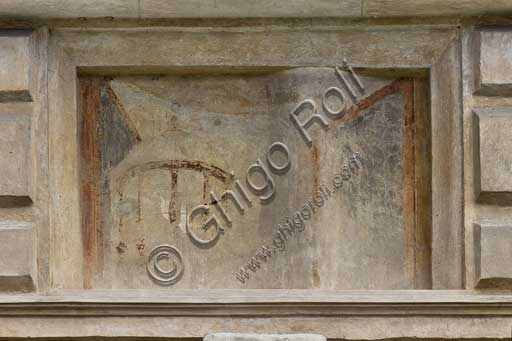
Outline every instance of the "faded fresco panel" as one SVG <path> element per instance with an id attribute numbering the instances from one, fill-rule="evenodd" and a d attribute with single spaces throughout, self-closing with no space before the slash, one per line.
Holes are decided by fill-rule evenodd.
<path id="1" fill-rule="evenodd" d="M 81 83 L 81 108 L 82 198 L 84 204 L 85 287 L 90 288 L 216 288 L 244 288 L 403 289 L 428 288 L 428 277 L 430 255 L 423 254 L 428 248 L 429 223 L 418 218 L 415 202 L 419 192 L 428 192 L 429 188 L 416 186 L 418 165 L 428 168 L 428 158 L 418 154 L 417 127 L 426 121 L 415 105 L 415 80 L 362 77 L 363 90 L 349 71 L 337 74 L 333 68 L 299 68 L 275 72 L 205 73 L 158 76 L 127 76 L 111 78 L 82 78 Z M 313 105 L 323 117 L 325 128 L 318 120 L 306 129 L 308 137 L 300 133 L 289 114 L 296 109 L 298 121 L 305 122 L 313 113 Z M 325 91 L 338 86 L 345 100 L 346 109 L 338 115 L 325 115 L 326 110 L 336 111 L 342 104 L 337 90 Z M 302 208 L 303 223 L 294 224 L 295 213 Z M 213 223 L 203 228 L 208 219 Z M 311 101 L 297 107 L 304 100 Z"/>

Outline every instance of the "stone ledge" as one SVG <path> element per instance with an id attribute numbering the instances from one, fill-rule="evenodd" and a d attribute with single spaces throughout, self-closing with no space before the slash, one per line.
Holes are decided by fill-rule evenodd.
<path id="1" fill-rule="evenodd" d="M 0 18 L 11 19 L 47 19 L 80 18 L 123 18 L 127 19 L 168 18 L 276 18 L 293 17 L 300 18 L 323 17 L 357 18 L 364 17 L 380 18 L 389 17 L 428 17 L 500 15 L 512 14 L 512 3 L 507 0 L 472 0 L 455 0 L 451 1 L 435 0 L 414 1 L 402 0 L 296 0 L 283 1 L 271 0 L 256 2 L 229 0 L 139 0 L 95 0 L 91 1 L 77 0 L 4 0 L 0 9 Z"/>
<path id="2" fill-rule="evenodd" d="M 512 321 L 512 296 L 509 291 L 485 294 L 485 291 L 460 290 L 400 290 L 370 291 L 286 290 L 77 290 L 50 292 L 48 296 L 34 295 L 0 295 L 0 337 L 64 337 L 68 340 L 93 336 L 111 337 L 202 338 L 209 333 L 219 333 L 227 330 L 238 333 L 320 333 L 330 339 L 377 340 L 397 338 L 460 339 L 496 338 L 509 340 Z"/>
<path id="3" fill-rule="evenodd" d="M 189 316 L 173 317 L 151 316 L 96 316 L 80 317 L 66 316 L 60 317 L 51 315 L 35 317 L 28 317 L 20 315 L 13 317 L 0 316 L 0 338 L 6 338 L 10 341 L 17 337 L 34 338 L 41 340 L 91 341 L 96 337 L 103 337 L 109 340 L 125 340 L 125 337 L 137 337 L 137 341 L 190 340 L 225 330 L 241 333 L 301 333 L 316 332 L 326 336 L 329 340 L 373 340 L 378 341 L 389 340 L 413 341 L 428 340 L 432 341 L 463 340 L 473 341 L 478 340 L 492 341 L 497 340 L 510 341 L 510 330 L 512 323 L 512 317 L 451 316 L 439 317 L 426 315 L 417 317 L 403 316 L 373 317 L 363 318 L 340 316 L 322 317 L 298 316 L 294 318 L 273 316 L 259 317 L 234 318 L 227 316 L 213 316 L 193 317 Z"/>
<path id="4" fill-rule="evenodd" d="M 88 290 L 54 291 L 46 295 L 0 295 L 0 310 L 4 316 L 18 315 L 33 316 L 191 316 L 201 317 L 208 316 L 252 317 L 279 316 L 283 317 L 298 316 L 324 317 L 331 316 L 440 316 L 495 316 L 512 317 L 512 295 L 507 292 L 496 292 L 487 294 L 483 291 L 461 290 L 379 290 L 375 291 L 353 290 L 332 291 L 327 290 L 200 290 L 189 289 L 168 291 L 156 290 Z"/>

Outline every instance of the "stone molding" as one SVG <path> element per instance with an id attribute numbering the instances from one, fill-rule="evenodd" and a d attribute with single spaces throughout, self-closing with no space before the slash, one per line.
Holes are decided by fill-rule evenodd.
<path id="1" fill-rule="evenodd" d="M 447 290 L 379 291 L 366 292 L 356 291 L 322 291 L 314 293 L 304 290 L 218 290 L 200 291 L 196 290 L 165 292 L 127 290 L 122 292 L 94 291 L 90 292 L 68 291 L 41 296 L 37 295 L 0 296 L 0 325 L 8 327 L 0 329 L 0 338 L 33 337 L 54 339 L 64 337 L 68 340 L 90 340 L 94 337 L 127 337 L 155 339 L 166 338 L 203 338 L 206 334 L 223 332 L 242 333 L 318 333 L 330 339 L 374 340 L 398 338 L 463 339 L 491 338 L 509 340 L 512 321 L 512 296 L 506 292 L 482 294 L 478 291 Z"/>
<path id="2" fill-rule="evenodd" d="M 13 19 L 97 18 L 114 18 L 137 19 L 164 18 L 234 18 L 255 17 L 259 18 L 272 17 L 332 17 L 355 18 L 412 17 L 458 16 L 505 15 L 512 13 L 512 2 L 505 0 L 496 1 L 486 0 L 477 0 L 473 1 L 461 0 L 448 1 L 434 0 L 409 1 L 403 0 L 294 0 L 288 1 L 268 0 L 261 2 L 246 2 L 230 0 L 197 0 L 193 1 L 183 0 L 109 0 L 105 1 L 97 0 L 92 1 L 76 0 L 35 0 L 31 1 L 15 0 L 4 0 L 0 9 L 0 18 Z"/>
<path id="3" fill-rule="evenodd" d="M 178 290 L 170 292 L 142 290 L 116 290 L 115 293 L 105 290 L 84 291 L 80 290 L 62 291 L 54 291 L 48 295 L 0 295 L 0 315 L 5 316 L 147 316 L 237 316 L 241 317 L 270 316 L 418 316 L 430 315 L 437 316 L 467 315 L 512 317 L 512 296 L 506 292 L 486 293 L 469 290 L 391 290 L 360 291 L 356 290 L 330 291 L 320 290 L 313 292 L 309 290 L 260 290 Z"/>

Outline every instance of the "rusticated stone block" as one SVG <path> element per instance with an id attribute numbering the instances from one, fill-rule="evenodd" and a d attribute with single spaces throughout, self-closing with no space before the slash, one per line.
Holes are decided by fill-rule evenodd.
<path id="1" fill-rule="evenodd" d="M 482 288 L 512 288 L 512 226 L 492 226 L 480 225 L 475 230 L 476 235 L 475 237 L 476 243 L 475 247 L 476 253 L 476 266 L 478 278 L 477 287 Z"/>
<path id="2" fill-rule="evenodd" d="M 176 0 L 172 1 L 164 0 L 142 0 L 140 3 L 140 16 L 143 18 L 162 18 L 166 17 L 173 18 L 224 17 L 321 17 L 331 16 L 342 17 L 358 17 L 361 13 L 361 0 L 324 0 L 320 1 L 316 0 L 290 0 L 286 1 L 272 0 L 266 0 L 258 2 L 231 0 L 218 0 L 214 1 L 194 0 Z"/>
<path id="3" fill-rule="evenodd" d="M 105 17 L 128 18 L 136 18 L 138 15 L 138 0 L 92 0 L 88 1 L 76 0 L 31 0 L 29 5 L 23 1 L 17 0 L 3 0 L 0 12 L 0 17 L 21 18 L 26 18 L 30 19 L 39 18 L 81 18 L 86 17 L 90 18 Z"/>
<path id="4" fill-rule="evenodd" d="M 475 93 L 483 95 L 508 95 L 512 94 L 512 28 L 486 28 L 476 32 L 473 38 L 474 52 L 475 59 L 474 63 L 475 85 Z"/>
<path id="5" fill-rule="evenodd" d="M 321 335 L 315 334 L 251 334 L 229 333 L 213 333 L 215 334 L 210 334 L 205 337 L 203 341 L 326 341 L 326 337 Z"/>
<path id="6" fill-rule="evenodd" d="M 30 54 L 30 31 L 5 30 L 0 32 L 0 102 L 31 101 L 30 88 L 30 65 L 31 61 Z"/>
<path id="7" fill-rule="evenodd" d="M 20 206 L 30 204 L 28 178 L 30 173 L 28 159 L 29 155 L 30 125 L 29 117 L 24 115 L 0 115 L 0 171 L 2 175 L 0 182 L 0 207 Z"/>
<path id="8" fill-rule="evenodd" d="M 506 0 L 502 1 L 490 0 L 452 0 L 448 1 L 438 0 L 423 0 L 419 1 L 401 0 L 365 0 L 363 3 L 363 16 L 368 17 L 398 17 L 413 16 L 417 17 L 436 16 L 464 16 L 485 15 L 498 14 L 503 15 L 512 10 L 512 3 Z"/>
<path id="9" fill-rule="evenodd" d="M 0 222 L 0 239 L 2 246 L 0 249 L 0 291 L 29 291 L 34 289 L 33 272 L 34 268 L 33 249 L 33 241 L 32 228 L 30 224 L 24 222 L 10 221 Z"/>
<path id="10" fill-rule="evenodd" d="M 475 149 L 476 167 L 476 186 L 479 201 L 505 205 L 512 203 L 512 176 L 510 176 L 512 169 L 512 108 L 478 108 L 474 110 L 475 116 L 475 141 L 477 145 Z"/>

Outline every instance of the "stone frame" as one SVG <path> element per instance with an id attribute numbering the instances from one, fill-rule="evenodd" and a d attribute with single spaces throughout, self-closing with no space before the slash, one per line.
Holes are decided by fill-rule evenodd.
<path id="1" fill-rule="evenodd" d="M 437 29 L 426 27 L 411 30 L 404 27 L 390 28 L 380 31 L 378 27 L 362 31 L 355 27 L 334 27 L 313 29 L 279 29 L 264 32 L 251 28 L 200 28 L 196 29 L 178 28 L 127 29 L 118 30 L 102 29 L 87 30 L 64 28 L 52 31 L 49 42 L 49 83 L 50 189 L 53 205 L 50 210 L 52 245 L 50 272 L 55 288 L 80 289 L 80 271 L 69 271 L 80 267 L 82 254 L 75 251 L 80 249 L 80 216 L 79 199 L 77 121 L 78 116 L 76 87 L 78 73 L 91 74 L 120 74 L 141 73 L 146 74 L 177 72 L 181 69 L 208 68 L 219 70 L 223 68 L 277 68 L 303 65 L 312 66 L 341 63 L 344 57 L 355 62 L 355 67 L 365 69 L 380 69 L 385 72 L 399 65 L 401 73 L 428 72 L 430 76 L 431 95 L 432 134 L 433 260 L 433 289 L 463 289 L 462 244 L 462 152 L 461 127 L 461 98 L 451 90 L 461 88 L 458 37 L 457 28 Z M 368 54 L 351 42 L 370 38 L 370 33 L 389 36 L 378 47 L 382 50 Z M 207 50 L 226 45 L 230 39 L 238 39 L 237 43 L 250 54 L 244 61 L 235 52 L 223 51 L 212 53 Z M 253 49 L 250 42 L 254 39 L 262 42 L 269 38 L 273 40 L 276 52 L 270 46 Z M 192 53 L 195 43 L 203 43 L 204 53 Z M 301 41 L 315 41 L 305 49 L 299 50 Z M 449 246 L 458 245 L 460 249 L 444 248 L 436 243 L 441 241 Z M 317 55 L 315 49 L 320 49 L 324 55 L 331 53 L 328 58 Z M 168 43 L 169 39 L 180 37 L 180 43 Z M 294 51 L 301 51 L 302 57 L 294 57 Z M 68 269 L 68 274 L 58 273 L 58 269 Z M 333 39 L 340 39 L 337 47 L 332 44 Z M 203 42 L 206 37 L 212 42 Z M 452 96 L 443 96 L 449 91 Z M 407 49 L 409 54 L 401 53 Z"/>
<path id="2" fill-rule="evenodd" d="M 113 30 L 99 29 L 88 31 L 77 29 L 61 29 L 53 31 L 50 39 L 49 82 L 50 142 L 50 189 L 54 205 L 50 211 L 53 240 L 66 240 L 65 245 L 52 245 L 52 268 L 76 269 L 83 254 L 70 251 L 79 249 L 80 223 L 77 141 L 77 95 L 75 86 L 78 72 L 97 74 L 164 73 L 193 68 L 274 68 L 304 65 L 313 66 L 341 63 L 344 57 L 353 60 L 356 68 L 389 70 L 400 66 L 400 72 L 426 72 L 430 73 L 432 130 L 432 178 L 433 224 L 432 276 L 434 289 L 463 289 L 462 187 L 461 97 L 450 89 L 461 88 L 460 64 L 460 48 L 457 44 L 458 30 L 453 27 L 445 29 L 392 27 L 379 31 L 379 27 L 361 30 L 353 26 L 335 26 L 303 29 L 278 28 L 267 33 L 253 27 L 227 28 L 165 28 Z M 72 289 L 79 288 L 79 271 L 65 275 L 52 272 L 54 286 Z M 236 44 L 246 51 L 246 58 L 239 58 L 236 53 L 218 50 L 218 46 L 228 46 L 229 39 L 236 39 Z M 368 53 L 356 43 L 367 39 L 385 39 L 377 45 L 380 50 Z M 250 41 L 257 38 L 260 44 L 269 37 L 275 44 L 252 49 Z M 180 37 L 180 44 L 167 42 L 174 37 Z M 201 45 L 202 52 L 195 51 L 194 42 Z M 311 42 L 306 49 L 300 46 L 303 41 Z M 317 54 L 316 49 L 321 51 L 326 57 Z M 149 50 L 155 51 L 150 55 L 143 52 Z M 338 40 L 339 44 L 334 46 L 332 40 Z M 446 91 L 452 95 L 444 98 Z M 409 55 L 401 52 L 407 50 Z"/>
<path id="3" fill-rule="evenodd" d="M 477 295 L 461 290 L 465 288 L 463 198 L 462 105 L 461 41 L 459 28 L 455 25 L 385 26 L 341 25 L 327 20 L 325 25 L 270 26 L 215 26 L 135 28 L 55 28 L 48 37 L 49 184 L 50 202 L 49 225 L 40 227 L 38 243 L 38 260 L 49 259 L 49 264 L 40 261 L 38 290 L 50 292 L 51 296 L 5 297 L 0 305 L 8 315 L 21 313 L 44 319 L 44 315 L 65 316 L 93 316 L 98 323 L 103 315 L 111 318 L 101 323 L 112 327 L 104 335 L 122 335 L 123 328 L 135 321 L 148 322 L 149 316 L 160 316 L 147 335 L 183 337 L 198 337 L 219 328 L 242 330 L 244 326 L 257 331 L 259 321 L 289 321 L 282 330 L 292 330 L 304 324 L 304 319 L 316 319 L 314 323 L 328 338 L 380 338 L 407 334 L 408 316 L 416 316 L 432 320 L 429 328 L 416 326 L 415 337 L 431 337 L 436 323 L 447 323 L 438 318 L 459 315 L 512 315 L 512 298 L 503 295 L 497 296 Z M 329 66 L 340 64 L 345 57 L 357 68 L 393 74 L 421 74 L 430 76 L 432 135 L 432 267 L 433 289 L 445 289 L 441 291 L 350 291 L 332 292 L 308 290 L 253 290 L 222 291 L 214 290 L 164 292 L 155 290 L 141 292 L 81 290 L 81 236 L 78 163 L 77 84 L 78 73 L 103 75 L 118 74 L 178 72 L 183 69 L 270 68 L 301 66 Z M 376 318 L 370 322 L 377 326 L 384 321 L 395 321 L 404 330 L 360 332 L 356 328 L 368 329 L 368 320 L 358 320 L 358 316 L 384 316 L 389 320 Z M 82 327 L 83 333 L 58 328 L 48 336 L 85 336 L 95 332 L 89 322 Z M 437 335 L 473 335 L 465 322 L 459 322 L 453 334 L 433 333 Z M 344 323 L 353 323 L 348 332 L 330 326 L 334 320 Z M 370 52 L 361 42 L 369 40 L 376 44 Z M 495 320 L 496 330 L 503 330 L 504 320 Z M 115 327 L 117 317 L 126 317 L 120 326 Z M 195 320 L 204 322 L 199 329 L 194 327 Z M 169 326 L 162 325 L 166 318 L 172 319 Z M 241 51 L 230 50 L 229 46 L 237 46 Z M 31 330 L 27 335 L 42 335 Z M 233 316 L 246 322 L 232 321 Z M 483 303 L 486 308 L 476 311 Z"/>

